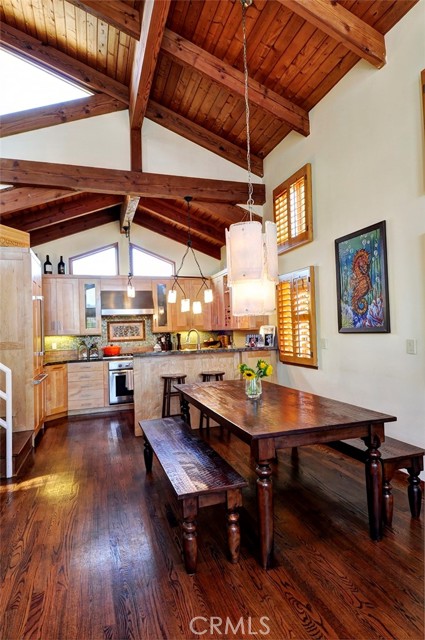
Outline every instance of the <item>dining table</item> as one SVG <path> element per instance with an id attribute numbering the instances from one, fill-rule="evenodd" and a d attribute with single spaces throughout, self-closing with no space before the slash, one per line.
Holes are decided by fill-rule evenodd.
<path id="1" fill-rule="evenodd" d="M 384 423 L 395 421 L 396 417 L 344 402 L 270 382 L 262 379 L 262 396 L 256 400 L 249 399 L 245 394 L 245 380 L 230 380 L 174 385 L 180 394 L 182 415 L 190 425 L 190 404 L 249 445 L 251 453 L 256 462 L 257 486 L 257 509 L 260 563 L 264 569 L 270 568 L 273 557 L 273 504 L 272 463 L 276 458 L 276 452 L 280 449 L 327 443 L 333 441 L 360 438 L 364 441 L 367 452 L 365 465 L 366 487 L 370 537 L 376 541 L 382 539 L 383 529 L 382 506 L 382 469 L 379 447 L 385 439 Z"/>

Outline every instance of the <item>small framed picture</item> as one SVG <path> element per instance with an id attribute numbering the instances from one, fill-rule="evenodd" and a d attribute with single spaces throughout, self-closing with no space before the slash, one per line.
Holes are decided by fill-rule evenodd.
<path id="1" fill-rule="evenodd" d="M 390 322 L 388 288 L 386 234 L 385 220 L 376 224 L 352 233 L 335 240 L 338 319 L 338 328 L 340 333 L 390 333 Z"/>
<path id="2" fill-rule="evenodd" d="M 114 342 L 119 341 L 145 340 L 145 321 L 130 321 L 126 322 L 120 321 L 110 321 L 107 323 L 108 335 L 108 341 Z"/>

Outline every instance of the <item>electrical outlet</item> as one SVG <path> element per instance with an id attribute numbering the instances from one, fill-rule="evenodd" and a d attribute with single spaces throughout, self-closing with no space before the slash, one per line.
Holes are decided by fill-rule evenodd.
<path id="1" fill-rule="evenodd" d="M 324 338 L 322 338 L 321 341 L 321 348 L 324 349 L 328 349 L 328 339 Z"/>
<path id="2" fill-rule="evenodd" d="M 417 351 L 417 343 L 416 339 L 407 339 L 406 342 L 406 350 L 407 354 L 416 355 Z"/>

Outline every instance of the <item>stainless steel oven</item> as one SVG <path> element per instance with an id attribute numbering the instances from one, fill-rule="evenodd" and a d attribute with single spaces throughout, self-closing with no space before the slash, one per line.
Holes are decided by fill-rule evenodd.
<path id="1" fill-rule="evenodd" d="M 133 389 L 133 364 L 132 360 L 127 359 L 125 360 L 111 360 L 109 363 L 109 405 L 118 404 L 133 403 L 134 394 Z"/>

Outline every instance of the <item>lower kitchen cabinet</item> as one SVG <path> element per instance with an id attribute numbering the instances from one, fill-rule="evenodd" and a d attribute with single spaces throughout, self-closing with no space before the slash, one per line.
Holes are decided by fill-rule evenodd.
<path id="1" fill-rule="evenodd" d="M 68 410 L 67 364 L 56 364 L 54 365 L 46 366 L 45 371 L 48 375 L 47 381 L 46 398 L 46 419 L 50 420 L 54 419 L 60 415 L 65 414 Z"/>
<path id="2" fill-rule="evenodd" d="M 90 409 L 102 408 L 108 405 L 105 370 L 107 364 L 100 361 L 93 362 L 73 363 L 68 363 L 68 411 L 76 411 Z"/>

